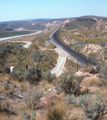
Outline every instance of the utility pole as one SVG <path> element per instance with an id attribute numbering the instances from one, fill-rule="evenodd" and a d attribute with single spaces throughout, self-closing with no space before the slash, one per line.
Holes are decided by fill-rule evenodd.
<path id="1" fill-rule="evenodd" d="M 88 42 L 87 44 L 87 66 L 88 64 Z"/>
<path id="2" fill-rule="evenodd" d="M 77 61 L 77 73 L 78 71 L 78 59 Z"/>

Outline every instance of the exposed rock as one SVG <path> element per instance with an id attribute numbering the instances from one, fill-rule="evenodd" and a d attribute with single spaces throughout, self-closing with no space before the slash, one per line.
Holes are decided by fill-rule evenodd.
<path id="1" fill-rule="evenodd" d="M 100 45 L 94 44 L 89 44 L 87 45 L 83 48 L 82 53 L 87 53 L 88 54 L 93 53 L 97 53 L 98 51 L 102 51 L 102 47 Z"/>

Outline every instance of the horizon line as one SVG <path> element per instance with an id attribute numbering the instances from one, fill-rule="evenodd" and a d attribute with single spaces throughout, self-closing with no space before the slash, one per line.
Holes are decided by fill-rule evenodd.
<path id="1" fill-rule="evenodd" d="M 47 20 L 45 19 L 49 20 L 50 19 L 50 20 L 59 19 L 70 19 L 82 17 L 92 17 L 90 16 L 97 17 L 102 17 L 106 18 L 107 16 L 103 16 L 91 15 L 82 15 L 84 16 L 72 17 L 66 17 L 54 18 L 31 18 L 25 19 L 21 19 L 17 20 L 19 19 L 15 20 L 6 20 L 8 21 L 4 20 L 1 20 L 0 22 L 7 22 L 20 21 L 24 21 L 37 20 L 44 20 L 42 19 Z"/>

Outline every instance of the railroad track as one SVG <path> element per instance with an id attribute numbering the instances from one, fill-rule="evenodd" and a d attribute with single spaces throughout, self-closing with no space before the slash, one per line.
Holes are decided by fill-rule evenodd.
<path id="1" fill-rule="evenodd" d="M 64 50 L 68 53 L 71 58 L 72 59 L 76 62 L 77 62 L 82 66 L 89 64 L 95 66 L 98 64 L 101 64 L 97 62 L 89 58 L 88 58 L 84 55 L 83 55 L 80 53 L 72 49 L 68 46 L 62 41 L 58 38 L 58 33 L 61 27 L 60 27 L 52 33 L 49 37 L 49 38 L 51 42 L 52 43 L 56 46 Z"/>

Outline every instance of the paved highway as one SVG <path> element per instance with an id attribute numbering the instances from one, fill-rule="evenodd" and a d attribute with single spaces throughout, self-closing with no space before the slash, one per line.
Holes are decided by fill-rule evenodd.
<path id="1" fill-rule="evenodd" d="M 77 62 L 82 66 L 87 65 L 85 64 L 89 64 L 95 66 L 98 64 L 99 64 L 99 63 L 93 60 L 88 58 L 87 60 L 87 57 L 74 50 L 69 47 L 62 41 L 58 38 L 58 33 L 61 27 L 60 27 L 52 33 L 49 37 L 50 41 L 56 46 L 66 51 L 72 59 L 76 62 Z"/>
<path id="2" fill-rule="evenodd" d="M 0 38 L 0 42 L 9 40 L 10 39 L 20 37 L 32 35 L 38 34 L 42 32 L 43 31 L 39 31 L 35 33 L 26 34 L 22 35 L 13 36 L 2 38 Z"/>

